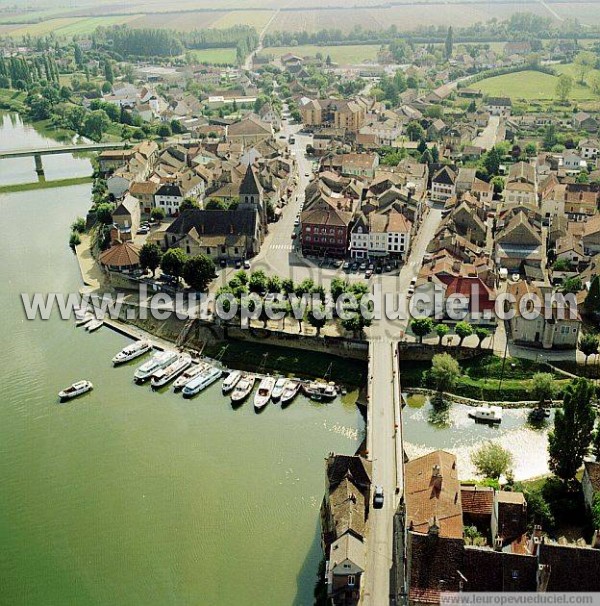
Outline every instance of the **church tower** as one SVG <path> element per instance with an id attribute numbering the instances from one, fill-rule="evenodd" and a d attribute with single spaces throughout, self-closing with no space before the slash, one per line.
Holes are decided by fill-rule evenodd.
<path id="1" fill-rule="evenodd" d="M 258 212 L 259 217 L 262 228 L 266 233 L 267 221 L 266 210 L 263 197 L 263 190 L 257 177 L 253 166 L 249 163 L 244 177 L 241 183 L 239 193 L 239 202 L 238 209 L 243 210 L 254 210 Z"/>

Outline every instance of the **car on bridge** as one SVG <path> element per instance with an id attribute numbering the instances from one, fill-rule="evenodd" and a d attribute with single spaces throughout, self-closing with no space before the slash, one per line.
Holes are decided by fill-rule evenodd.
<path id="1" fill-rule="evenodd" d="M 373 500 L 373 505 L 374 509 L 379 509 L 383 508 L 384 500 L 384 492 L 382 486 L 376 486 L 375 488 Z"/>

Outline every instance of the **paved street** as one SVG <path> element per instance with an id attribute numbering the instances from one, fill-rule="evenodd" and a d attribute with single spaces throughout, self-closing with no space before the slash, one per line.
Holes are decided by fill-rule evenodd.
<path id="1" fill-rule="evenodd" d="M 396 321 L 387 317 L 373 323 L 368 335 L 370 344 L 369 425 L 369 455 L 373 463 L 372 478 L 373 484 L 383 486 L 385 497 L 383 510 L 371 510 L 367 540 L 367 566 L 363 588 L 362 603 L 377 606 L 390 603 L 390 569 L 392 564 L 393 542 L 393 517 L 402 496 L 403 484 L 403 442 L 401 416 L 400 379 L 401 365 L 395 357 L 395 345 L 407 326 L 407 320 Z M 433 238 L 441 219 L 441 209 L 430 208 L 414 241 L 411 253 L 399 276 L 376 276 L 373 280 L 373 287 L 377 284 L 381 287 L 383 297 L 393 295 L 401 300 L 406 300 L 411 279 L 418 274 L 428 244 Z"/>
<path id="2" fill-rule="evenodd" d="M 488 124 L 483 130 L 482 133 L 473 140 L 473 145 L 483 148 L 485 150 L 490 150 L 495 145 L 500 124 L 500 118 L 497 116 L 490 116 Z"/>

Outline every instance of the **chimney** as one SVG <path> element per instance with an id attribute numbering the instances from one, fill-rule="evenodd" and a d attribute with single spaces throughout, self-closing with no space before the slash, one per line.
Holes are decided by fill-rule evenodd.
<path id="1" fill-rule="evenodd" d="M 432 520 L 430 522 L 428 528 L 428 534 L 431 536 L 439 536 L 440 530 L 438 523 L 437 517 L 435 515 Z"/>
<path id="2" fill-rule="evenodd" d="M 494 540 L 494 550 L 498 552 L 501 552 L 502 550 L 502 540 L 498 534 Z"/>
<path id="3" fill-rule="evenodd" d="M 442 478 L 441 469 L 439 465 L 435 464 L 432 469 L 432 482 L 437 491 L 441 491 L 442 485 Z"/>

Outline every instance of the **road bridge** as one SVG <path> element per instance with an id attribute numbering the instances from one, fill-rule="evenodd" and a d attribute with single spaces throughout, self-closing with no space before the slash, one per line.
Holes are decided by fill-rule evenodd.
<path id="1" fill-rule="evenodd" d="M 28 157 L 34 157 L 36 173 L 41 176 L 44 172 L 42 160 L 42 156 L 49 155 L 66 154 L 70 154 L 78 152 L 91 152 L 118 149 L 122 149 L 131 145 L 126 142 L 114 142 L 110 143 L 98 143 L 71 145 L 39 147 L 9 150 L 0 152 L 0 160 L 5 159 Z"/>

